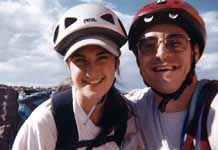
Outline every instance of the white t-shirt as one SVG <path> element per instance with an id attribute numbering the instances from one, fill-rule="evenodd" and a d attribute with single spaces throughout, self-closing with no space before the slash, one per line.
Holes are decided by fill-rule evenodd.
<path id="1" fill-rule="evenodd" d="M 55 123 L 52 112 L 52 108 L 51 99 L 49 99 L 34 110 L 30 116 L 25 122 L 22 126 L 17 135 L 12 149 L 15 150 L 54 150 L 56 145 L 57 137 L 57 131 Z M 84 125 L 84 122 L 87 117 L 87 115 L 81 107 L 76 101 L 73 101 L 73 109 L 78 130 L 79 140 L 83 140 L 92 139 L 96 137 L 100 130 L 101 129 L 97 126 L 89 119 L 86 125 Z M 128 120 L 127 131 L 122 144 L 121 149 L 128 150 L 137 150 L 135 149 L 143 150 L 144 146 L 140 134 L 137 129 L 136 122 L 134 116 Z M 118 150 L 119 148 L 115 142 L 110 142 L 93 149 L 96 150 Z M 84 148 L 80 148 L 80 150 L 86 149 Z M 65 117 L 70 117 L 69 115 Z"/>
<path id="2" fill-rule="evenodd" d="M 127 94 L 126 97 L 133 102 L 132 104 L 135 111 L 138 117 L 140 129 L 142 133 L 146 147 L 146 149 L 151 150 L 179 150 L 180 148 L 181 136 L 184 122 L 186 114 L 186 110 L 180 112 L 170 113 L 161 113 L 158 108 L 158 105 L 154 99 L 154 92 L 149 88 L 138 90 L 134 90 Z M 218 96 L 216 96 L 211 105 L 211 109 L 210 109 L 207 122 L 207 126 L 210 145 L 213 150 L 218 150 Z M 198 81 L 197 87 L 193 96 L 193 99 L 196 98 L 200 90 L 199 90 L 204 83 L 204 81 Z"/>

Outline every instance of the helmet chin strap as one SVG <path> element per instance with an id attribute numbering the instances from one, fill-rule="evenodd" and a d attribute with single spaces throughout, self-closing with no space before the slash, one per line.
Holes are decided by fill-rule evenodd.
<path id="1" fill-rule="evenodd" d="M 195 72 L 195 61 L 193 53 L 193 50 L 192 52 L 192 61 L 190 70 L 182 84 L 179 89 L 178 88 L 175 92 L 169 93 L 162 93 L 152 88 L 152 90 L 154 90 L 158 95 L 162 97 L 162 101 L 160 103 L 158 107 L 161 112 L 165 112 L 166 106 L 170 100 L 177 100 L 186 88 L 187 87 L 192 84 L 194 74 Z"/>
<path id="2" fill-rule="evenodd" d="M 192 52 L 192 59 L 191 66 L 190 70 L 185 79 L 181 85 L 175 92 L 169 93 L 163 93 L 151 87 L 151 89 L 161 97 L 162 97 L 162 101 L 160 103 L 158 107 L 161 112 L 165 112 L 166 106 L 170 100 L 177 100 L 186 88 L 187 86 L 191 85 L 195 71 L 195 61 L 193 53 L 193 50 Z M 146 82 L 144 83 L 148 86 L 150 85 Z"/>
<path id="3" fill-rule="evenodd" d="M 162 93 L 152 88 L 152 90 L 154 90 L 158 95 L 162 97 L 162 101 L 160 103 L 158 107 L 161 112 L 165 112 L 166 106 L 170 100 L 177 100 L 186 88 L 187 87 L 192 84 L 194 74 L 194 70 L 195 64 L 194 66 L 192 62 L 192 66 L 189 72 L 186 77 L 186 78 L 183 82 L 179 89 L 178 88 L 175 92 L 169 93 Z"/>

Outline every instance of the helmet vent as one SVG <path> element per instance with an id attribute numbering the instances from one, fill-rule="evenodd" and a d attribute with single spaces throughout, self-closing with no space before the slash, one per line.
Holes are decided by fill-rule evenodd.
<path id="1" fill-rule="evenodd" d="M 120 25 L 121 29 L 122 27 L 123 32 L 125 35 L 126 37 L 127 35 L 126 31 L 121 21 L 120 20 L 119 18 L 118 21 Z"/>
<path id="2" fill-rule="evenodd" d="M 154 18 L 154 16 L 145 16 L 144 18 L 144 22 L 147 23 L 151 22 Z"/>
<path id="3" fill-rule="evenodd" d="M 102 15 L 101 18 L 113 24 L 115 24 L 113 17 L 111 14 L 104 14 L 106 15 Z"/>
<path id="4" fill-rule="evenodd" d="M 179 15 L 177 14 L 169 13 L 169 17 L 170 19 L 174 19 L 178 18 Z"/>
<path id="5" fill-rule="evenodd" d="M 65 28 L 67 28 L 71 25 L 76 22 L 77 19 L 75 18 L 66 18 L 65 21 Z"/>
<path id="6" fill-rule="evenodd" d="M 166 0 L 157 0 L 157 2 L 156 0 L 157 4 L 161 4 L 166 3 Z"/>
<path id="7" fill-rule="evenodd" d="M 59 25 L 58 25 L 55 30 L 54 35 L 53 42 L 55 43 L 56 42 L 59 31 Z"/>

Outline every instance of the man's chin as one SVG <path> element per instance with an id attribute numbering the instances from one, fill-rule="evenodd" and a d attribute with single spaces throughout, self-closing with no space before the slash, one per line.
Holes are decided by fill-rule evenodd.
<path id="1" fill-rule="evenodd" d="M 154 88 L 158 91 L 162 93 L 172 93 L 179 89 L 180 85 L 175 84 L 175 82 L 169 81 L 160 81 L 155 83 L 158 83 L 154 85 L 153 88 Z"/>

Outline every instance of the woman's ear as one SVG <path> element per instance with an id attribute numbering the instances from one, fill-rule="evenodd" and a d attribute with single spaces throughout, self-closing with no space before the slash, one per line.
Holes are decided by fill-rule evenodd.
<path id="1" fill-rule="evenodd" d="M 70 65 L 70 60 L 68 58 L 65 62 L 68 72 L 71 74 Z"/>
<path id="2" fill-rule="evenodd" d="M 120 59 L 118 58 L 116 58 L 116 62 L 115 66 L 116 64 L 115 69 L 117 70 L 119 67 L 120 63 Z"/>
<path id="3" fill-rule="evenodd" d="M 115 71 L 116 71 L 119 76 L 120 74 L 119 66 L 120 62 L 120 61 L 119 57 L 116 58 L 115 67 Z"/>

